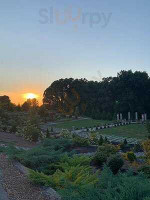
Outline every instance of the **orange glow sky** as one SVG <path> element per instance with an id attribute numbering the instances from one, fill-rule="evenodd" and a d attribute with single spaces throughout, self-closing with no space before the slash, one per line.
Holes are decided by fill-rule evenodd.
<path id="1" fill-rule="evenodd" d="M 0 93 L 0 97 L 2 95 L 6 95 L 10 97 L 12 103 L 18 104 L 22 104 L 27 100 L 24 96 L 24 94 L 28 93 L 32 93 L 37 95 L 39 97 L 35 98 L 39 101 L 40 106 L 42 103 L 43 95 L 41 92 L 40 94 L 38 90 L 24 90 L 24 92 L 20 91 L 21 92 L 10 92 L 4 91 Z"/>

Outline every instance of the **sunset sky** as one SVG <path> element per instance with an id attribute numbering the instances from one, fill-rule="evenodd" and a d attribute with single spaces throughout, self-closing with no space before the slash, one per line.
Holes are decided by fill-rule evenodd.
<path id="1" fill-rule="evenodd" d="M 44 91 L 55 79 L 74 77 L 72 78 L 86 78 L 90 80 L 99 80 L 103 77 L 108 76 L 114 76 L 122 69 L 129 70 L 127 69 L 146 71 L 150 74 L 150 0 L 128 0 L 124 1 L 116 0 L 42 0 L 1 0 L 0 3 L 0 77 L 0 95 L 9 95 L 13 103 L 21 103 L 25 100 L 22 95 L 25 93 L 36 93 L 39 97 L 40 102 Z"/>

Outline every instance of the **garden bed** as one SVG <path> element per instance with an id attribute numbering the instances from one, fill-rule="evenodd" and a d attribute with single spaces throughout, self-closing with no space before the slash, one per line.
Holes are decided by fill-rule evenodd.
<path id="1" fill-rule="evenodd" d="M 106 194 L 110 194 L 109 200 L 113 200 L 115 196 L 119 196 L 118 200 L 124 195 L 127 189 L 126 199 L 129 199 L 132 191 L 136 191 L 132 195 L 132 200 L 146 200 L 142 197 L 150 196 L 150 190 L 146 188 L 150 188 L 150 181 L 145 177 L 142 178 L 138 170 L 142 165 L 146 163 L 143 158 L 142 163 L 136 158 L 135 154 L 131 150 L 135 146 L 129 145 L 124 141 L 123 146 L 125 150 L 129 150 L 129 152 L 125 153 L 121 152 L 119 144 L 111 144 L 106 140 L 95 140 L 94 136 L 89 140 L 75 136 L 71 137 L 64 131 L 64 138 L 61 134 L 59 139 L 54 138 L 42 140 L 41 144 L 28 150 L 20 149 L 10 146 L 0 150 L 6 152 L 9 158 L 21 163 L 23 165 L 17 164 L 20 170 L 25 169 L 25 174 L 27 169 L 22 166 L 29 168 L 29 179 L 32 183 L 41 187 L 42 186 L 52 188 L 62 197 L 62 200 L 83 200 L 87 199 L 92 200 L 101 200 L 108 199 Z M 149 167 L 144 170 L 149 173 L 150 168 Z M 128 169 L 132 169 L 133 173 L 128 173 Z M 150 144 L 145 142 L 145 147 Z M 98 142 L 97 146 L 92 143 Z M 142 186 L 144 190 L 139 190 Z M 127 149 L 124 147 L 131 147 Z M 138 149 L 139 145 L 135 148 Z M 108 186 L 111 185 L 111 188 Z M 113 191 L 113 194 L 110 192 Z M 65 137 L 69 136 L 69 138 Z"/>

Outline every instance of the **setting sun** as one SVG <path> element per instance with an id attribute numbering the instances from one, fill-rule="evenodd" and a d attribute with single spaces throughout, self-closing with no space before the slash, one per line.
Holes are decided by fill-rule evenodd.
<path id="1" fill-rule="evenodd" d="M 26 93 L 25 95 L 24 93 L 24 98 L 27 99 L 31 99 L 38 98 L 38 95 L 37 95 L 33 93 Z"/>

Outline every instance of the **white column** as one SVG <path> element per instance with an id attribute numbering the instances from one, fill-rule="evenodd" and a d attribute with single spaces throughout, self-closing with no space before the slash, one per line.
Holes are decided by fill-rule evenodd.
<path id="1" fill-rule="evenodd" d="M 121 112 L 120 115 L 120 119 L 122 122 L 123 117 Z"/>
<path id="2" fill-rule="evenodd" d="M 142 122 L 144 122 L 145 118 L 145 114 L 142 114 Z"/>
<path id="3" fill-rule="evenodd" d="M 117 114 L 117 121 L 121 120 L 119 118 L 119 114 Z"/>
<path id="4" fill-rule="evenodd" d="M 137 122 L 138 118 L 138 113 L 136 111 L 135 115 L 135 119 Z"/>
<path id="5" fill-rule="evenodd" d="M 147 114 L 145 112 L 144 116 L 144 120 L 147 121 Z"/>
<path id="6" fill-rule="evenodd" d="M 131 119 L 131 114 L 132 113 L 128 112 L 128 121 L 132 120 Z"/>

